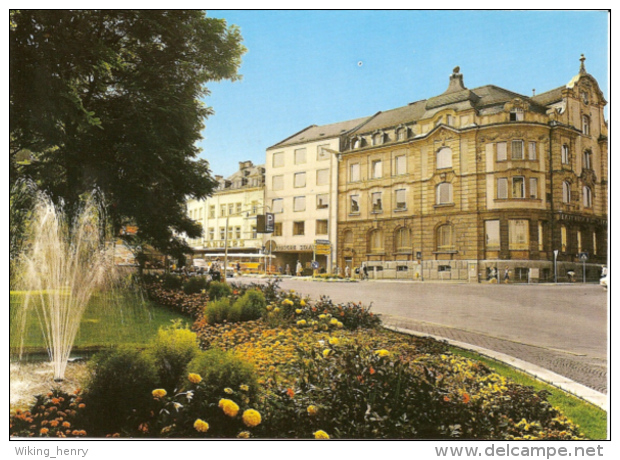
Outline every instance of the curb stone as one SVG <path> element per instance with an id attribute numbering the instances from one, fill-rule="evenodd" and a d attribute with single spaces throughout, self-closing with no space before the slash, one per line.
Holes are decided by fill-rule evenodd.
<path id="1" fill-rule="evenodd" d="M 541 367 L 499 352 L 487 349 L 474 345 L 427 333 L 423 333 L 408 329 L 384 325 L 384 328 L 393 331 L 419 337 L 429 337 L 439 341 L 443 341 L 453 346 L 475 352 L 483 356 L 502 362 L 543 382 L 556 387 L 568 393 L 600 408 L 608 413 L 608 396 L 546 369 Z"/>

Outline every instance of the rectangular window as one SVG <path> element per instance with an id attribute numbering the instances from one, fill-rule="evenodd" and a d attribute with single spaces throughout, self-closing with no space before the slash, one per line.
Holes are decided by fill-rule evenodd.
<path id="1" fill-rule="evenodd" d="M 252 226 L 251 230 L 252 232 L 252 239 L 257 239 L 258 237 L 257 227 L 256 226 Z"/>
<path id="2" fill-rule="evenodd" d="M 568 164 L 569 162 L 569 146 L 565 144 L 562 147 L 561 156 L 561 160 L 562 164 Z"/>
<path id="3" fill-rule="evenodd" d="M 242 211 L 242 203 L 236 203 L 236 213 L 241 213 Z"/>
<path id="4" fill-rule="evenodd" d="M 277 191 L 283 190 L 284 188 L 284 177 L 283 175 L 279 175 L 277 176 L 273 176 L 272 179 L 272 190 Z"/>
<path id="5" fill-rule="evenodd" d="M 208 230 L 209 236 L 209 240 L 212 241 L 215 239 L 215 229 L 213 228 L 209 228 L 209 232 Z"/>
<path id="6" fill-rule="evenodd" d="M 297 212 L 305 211 L 306 207 L 306 200 L 305 196 L 302 196 L 298 197 L 294 197 L 294 211 Z"/>
<path id="7" fill-rule="evenodd" d="M 317 148 L 317 160 L 320 161 L 328 159 L 330 154 L 327 150 L 324 149 L 329 148 L 329 144 L 325 145 L 319 146 Z"/>
<path id="8" fill-rule="evenodd" d="M 568 238 L 567 229 L 564 225 L 561 228 L 561 250 L 563 253 L 567 252 L 568 242 Z"/>
<path id="9" fill-rule="evenodd" d="M 316 185 L 319 186 L 328 185 L 329 183 L 329 169 L 320 169 L 322 170 L 317 170 L 316 177 Z"/>
<path id="10" fill-rule="evenodd" d="M 327 194 L 318 194 L 317 197 L 317 209 L 327 209 L 329 206 L 329 195 Z"/>
<path id="11" fill-rule="evenodd" d="M 284 156 L 284 152 L 278 152 L 273 154 L 272 163 L 273 167 L 275 168 L 282 167 L 285 165 Z"/>
<path id="12" fill-rule="evenodd" d="M 590 151 L 586 151 L 584 152 L 583 161 L 583 168 L 586 169 L 592 169 L 592 162 L 591 157 L 592 159 L 592 154 Z"/>
<path id="13" fill-rule="evenodd" d="M 350 165 L 350 176 L 349 178 L 350 182 L 355 182 L 360 180 L 360 164 L 358 163 L 354 163 Z"/>
<path id="14" fill-rule="evenodd" d="M 395 191 L 395 209 L 398 210 L 406 210 L 406 190 L 404 189 L 400 189 Z"/>
<path id="15" fill-rule="evenodd" d="M 537 199 L 538 197 L 538 179 L 536 178 L 530 178 L 529 181 L 529 198 L 533 199 Z"/>
<path id="16" fill-rule="evenodd" d="M 536 160 L 537 156 L 536 149 L 537 145 L 536 142 L 529 142 L 528 146 L 528 159 L 531 160 Z"/>
<path id="17" fill-rule="evenodd" d="M 229 204 L 228 207 L 228 213 L 229 215 L 233 215 L 235 211 L 234 212 L 235 207 L 234 204 Z"/>
<path id="18" fill-rule="evenodd" d="M 454 116 L 450 115 L 447 115 L 446 118 L 446 124 L 449 126 L 454 126 Z"/>
<path id="19" fill-rule="evenodd" d="M 371 163 L 371 177 L 374 179 L 381 178 L 382 176 L 382 161 L 380 160 L 373 160 Z"/>
<path id="20" fill-rule="evenodd" d="M 228 239 L 229 241 L 233 239 L 233 229 L 234 228 L 230 227 L 228 229 Z"/>
<path id="21" fill-rule="evenodd" d="M 487 250 L 500 250 L 500 220 L 490 220 L 485 222 L 485 231 L 486 235 L 485 246 Z"/>
<path id="22" fill-rule="evenodd" d="M 543 222 L 539 221 L 538 224 L 538 247 L 539 251 L 544 251 L 544 229 Z"/>
<path id="23" fill-rule="evenodd" d="M 515 109 L 510 112 L 510 121 L 523 121 L 524 117 L 524 113 L 523 110 L 519 109 Z"/>
<path id="24" fill-rule="evenodd" d="M 306 175 L 305 171 L 300 173 L 296 173 L 294 176 L 294 187 L 297 188 L 302 188 L 306 186 Z"/>
<path id="25" fill-rule="evenodd" d="M 396 157 L 395 158 L 395 175 L 402 175 L 407 173 L 406 162 L 406 155 L 401 155 Z"/>
<path id="26" fill-rule="evenodd" d="M 297 165 L 306 163 L 306 148 L 301 148 L 303 149 L 299 149 L 295 150 L 294 154 L 295 164 Z"/>
<path id="27" fill-rule="evenodd" d="M 221 205 L 220 208 L 220 215 L 221 217 L 225 217 L 226 215 L 226 205 Z"/>
<path id="28" fill-rule="evenodd" d="M 350 213 L 355 214 L 359 213 L 360 212 L 360 208 L 359 195 L 351 195 L 350 198 Z"/>
<path id="29" fill-rule="evenodd" d="M 577 253 L 581 253 L 582 251 L 582 233 L 581 231 L 577 231 Z"/>
<path id="30" fill-rule="evenodd" d="M 316 220 L 316 232 L 314 232 L 318 235 L 327 235 L 328 233 L 328 220 Z"/>
<path id="31" fill-rule="evenodd" d="M 299 221 L 297 222 L 293 222 L 293 235 L 296 236 L 301 236 L 305 235 L 305 222 L 303 221 Z"/>
<path id="32" fill-rule="evenodd" d="M 371 194 L 372 200 L 372 212 L 382 212 L 383 208 L 382 207 L 382 192 L 375 192 Z"/>
<path id="33" fill-rule="evenodd" d="M 209 218 L 214 219 L 216 216 L 216 209 L 215 205 L 211 205 L 209 208 Z"/>
<path id="34" fill-rule="evenodd" d="M 525 250 L 529 249 L 529 220 L 509 220 L 509 248 L 512 250 Z"/>
<path id="35" fill-rule="evenodd" d="M 593 247 L 592 245 L 594 255 L 597 255 L 598 252 L 597 247 L 597 235 L 594 231 L 593 233 L 592 236 Z"/>
<path id="36" fill-rule="evenodd" d="M 272 212 L 277 214 L 278 213 L 283 213 L 283 199 L 273 199 L 272 202 Z"/>
<path id="37" fill-rule="evenodd" d="M 507 159 L 507 143 L 505 142 L 500 142 L 498 143 L 497 144 L 497 161 L 506 161 Z"/>
<path id="38" fill-rule="evenodd" d="M 284 235 L 283 234 L 283 229 L 282 222 L 276 222 L 274 225 L 274 229 L 273 236 L 275 237 Z"/>
<path id="39" fill-rule="evenodd" d="M 241 239 L 241 227 L 235 227 L 235 238 L 237 239 Z"/>
<path id="40" fill-rule="evenodd" d="M 512 198 L 525 198 L 525 182 L 523 177 L 513 177 L 512 182 Z"/>
<path id="41" fill-rule="evenodd" d="M 511 157 L 514 160 L 520 160 L 524 159 L 523 145 L 523 141 L 521 140 L 514 140 L 511 144 L 511 150 L 512 148 Z"/>
<path id="42" fill-rule="evenodd" d="M 220 227 L 220 232 L 219 230 L 220 236 L 220 240 L 225 240 L 226 236 L 225 229 L 226 231 L 225 227 Z"/>
<path id="43" fill-rule="evenodd" d="M 507 178 L 499 178 L 497 181 L 497 198 L 500 199 L 507 199 L 508 197 L 508 182 Z"/>

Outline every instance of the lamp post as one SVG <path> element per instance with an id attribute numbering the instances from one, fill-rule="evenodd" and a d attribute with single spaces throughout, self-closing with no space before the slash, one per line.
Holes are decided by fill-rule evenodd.
<path id="1" fill-rule="evenodd" d="M 559 252 L 559 250 L 555 250 L 553 251 L 554 257 L 554 283 L 558 284 L 557 283 L 557 259 Z"/>
<path id="2" fill-rule="evenodd" d="M 342 153 L 338 151 L 329 148 L 323 147 L 323 150 L 333 155 L 337 159 L 336 165 L 330 164 L 329 195 L 329 224 L 330 240 L 333 248 L 330 255 L 331 266 L 330 267 L 330 272 L 333 271 L 334 259 L 337 255 L 338 246 L 337 243 L 337 234 L 332 233 L 336 227 L 335 223 L 337 220 L 337 208 L 333 203 L 338 200 L 333 200 L 333 171 L 335 166 L 337 168 L 342 159 Z M 336 170 L 336 192 L 338 187 L 338 170 Z M 333 163 L 333 159 L 330 159 L 330 163 Z M 336 259 L 336 265 L 338 265 L 338 261 Z"/>

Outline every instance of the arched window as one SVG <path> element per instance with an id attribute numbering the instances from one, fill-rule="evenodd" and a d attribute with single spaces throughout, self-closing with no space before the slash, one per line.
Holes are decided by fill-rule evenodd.
<path id="1" fill-rule="evenodd" d="M 350 230 L 346 230 L 344 233 L 343 240 L 345 245 L 349 246 L 353 245 L 353 232 Z"/>
<path id="2" fill-rule="evenodd" d="M 440 205 L 443 204 L 451 204 L 453 201 L 453 193 L 452 184 L 447 182 L 443 182 L 438 184 L 436 190 L 436 204 Z"/>
<path id="3" fill-rule="evenodd" d="M 404 227 L 400 227 L 402 228 L 397 229 L 395 233 L 395 248 L 396 252 L 410 252 L 412 248 L 411 233 L 410 229 Z"/>
<path id="4" fill-rule="evenodd" d="M 406 139 L 406 128 L 399 128 L 396 133 L 397 139 L 398 141 L 402 141 Z"/>
<path id="5" fill-rule="evenodd" d="M 446 168 L 452 168 L 452 150 L 448 147 L 442 147 L 437 153 L 437 169 Z"/>
<path id="6" fill-rule="evenodd" d="M 372 136 L 372 142 L 373 146 L 381 145 L 383 142 L 383 134 L 381 133 L 377 133 Z"/>
<path id="7" fill-rule="evenodd" d="M 384 252 L 384 242 L 383 231 L 379 229 L 374 229 L 369 235 L 369 248 L 371 253 L 380 253 Z"/>
<path id="8" fill-rule="evenodd" d="M 584 150 L 583 161 L 583 169 L 592 169 L 592 153 L 590 150 L 586 150 L 585 152 Z"/>
<path id="9" fill-rule="evenodd" d="M 436 233 L 436 242 L 437 250 L 453 250 L 455 246 L 454 245 L 454 235 L 453 226 L 450 224 L 444 224 L 437 228 Z"/>
<path id="10" fill-rule="evenodd" d="M 352 142 L 352 147 L 353 149 L 357 149 L 361 147 L 361 140 L 358 138 L 354 138 Z"/>
<path id="11" fill-rule="evenodd" d="M 562 185 L 562 199 L 563 203 L 570 203 L 571 201 L 571 189 L 570 184 L 568 181 L 564 181 Z"/>
<path id="12" fill-rule="evenodd" d="M 590 187 L 584 185 L 583 190 L 583 206 L 587 208 L 591 208 L 592 206 L 592 191 Z"/>
<path id="13" fill-rule="evenodd" d="M 569 164 L 569 151 L 570 153 L 569 147 L 567 144 L 563 144 L 565 145 L 562 145 L 561 160 L 562 164 Z"/>

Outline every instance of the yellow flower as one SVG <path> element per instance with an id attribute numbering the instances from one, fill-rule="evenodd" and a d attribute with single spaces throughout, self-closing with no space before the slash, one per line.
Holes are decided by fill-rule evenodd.
<path id="1" fill-rule="evenodd" d="M 240 385 L 240 389 L 241 391 L 245 391 L 245 392 L 249 391 L 249 386 L 247 385 Z"/>
<path id="2" fill-rule="evenodd" d="M 188 379 L 191 383 L 196 384 L 200 383 L 202 381 L 202 377 L 198 374 L 190 373 L 188 377 Z"/>
<path id="3" fill-rule="evenodd" d="M 325 319 L 328 317 L 324 314 L 320 314 L 322 315 L 319 315 L 319 319 Z"/>
<path id="4" fill-rule="evenodd" d="M 296 323 L 299 326 L 305 326 L 307 324 L 306 320 L 301 320 Z"/>
<path id="5" fill-rule="evenodd" d="M 301 314 L 303 311 L 304 310 L 298 309 L 295 310 L 296 314 Z"/>
<path id="6" fill-rule="evenodd" d="M 166 390 L 162 389 L 157 389 L 152 392 L 153 397 L 159 399 L 165 397 L 167 394 Z"/>
<path id="7" fill-rule="evenodd" d="M 222 399 L 219 403 L 218 407 L 220 407 L 226 415 L 232 418 L 236 417 L 239 411 L 239 406 L 234 402 L 230 400 L 226 399 Z"/>
<path id="8" fill-rule="evenodd" d="M 261 415 L 258 411 L 251 409 L 244 411 L 242 418 L 245 425 L 249 427 L 255 427 L 259 425 L 262 421 Z"/>
<path id="9" fill-rule="evenodd" d="M 325 432 L 321 430 L 318 431 L 314 433 L 315 439 L 330 439 L 330 436 Z"/>
<path id="10" fill-rule="evenodd" d="M 237 436 L 237 438 L 246 439 L 250 438 L 250 433 L 247 431 L 241 431 Z"/>
<path id="11" fill-rule="evenodd" d="M 333 318 L 332 320 L 331 318 L 330 324 L 335 326 L 340 322 L 337 319 Z"/>
<path id="12" fill-rule="evenodd" d="M 306 303 L 303 299 L 300 301 L 300 305 L 303 307 L 307 306 L 306 305 Z"/>
<path id="13" fill-rule="evenodd" d="M 310 416 L 314 416 L 318 413 L 318 409 L 316 406 L 312 405 L 310 405 L 309 407 L 308 405 L 307 411 L 309 415 Z"/>
<path id="14" fill-rule="evenodd" d="M 208 431 L 209 429 L 209 424 L 201 419 L 197 419 L 194 424 L 194 429 L 199 432 L 204 433 Z"/>
<path id="15" fill-rule="evenodd" d="M 225 387 L 224 392 L 228 394 L 232 394 L 235 392 L 230 388 L 226 388 Z"/>
<path id="16" fill-rule="evenodd" d="M 276 313 L 280 312 L 280 308 L 278 307 L 277 306 L 274 310 L 275 314 Z"/>
<path id="17" fill-rule="evenodd" d="M 330 349 L 325 349 L 323 352 L 323 357 L 326 358 L 330 355 L 331 351 Z"/>
<path id="18" fill-rule="evenodd" d="M 339 344 L 340 342 L 339 338 L 333 337 L 329 339 L 329 344 L 334 346 Z"/>
<path id="19" fill-rule="evenodd" d="M 386 357 L 390 355 L 390 352 L 386 350 L 382 349 L 383 350 L 378 350 L 374 353 L 378 356 L 381 357 Z"/>

